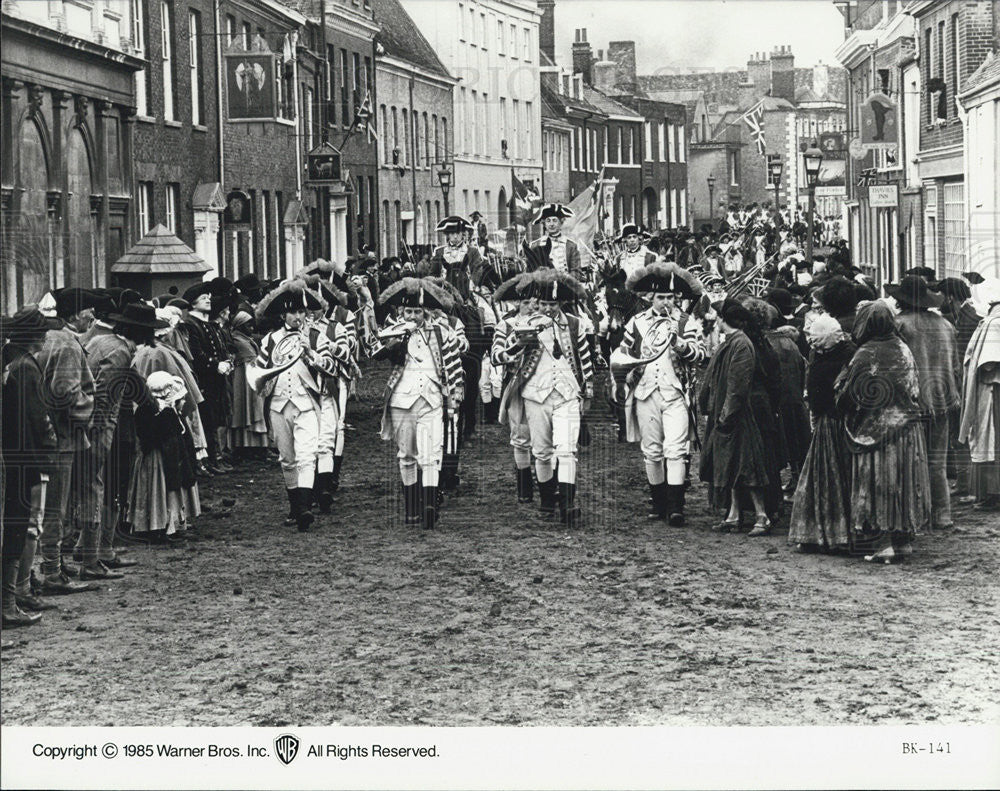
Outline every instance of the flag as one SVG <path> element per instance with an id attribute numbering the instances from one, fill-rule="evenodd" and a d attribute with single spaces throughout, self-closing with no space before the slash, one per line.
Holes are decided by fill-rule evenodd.
<path id="1" fill-rule="evenodd" d="M 518 178 L 512 167 L 511 171 L 512 183 L 512 197 L 508 203 L 508 207 L 511 213 L 512 224 L 527 228 L 532 222 L 537 209 L 541 202 L 541 196 L 532 187 L 525 184 Z"/>
<path id="2" fill-rule="evenodd" d="M 764 101 L 762 98 L 756 105 L 745 113 L 742 117 L 750 130 L 751 136 L 756 144 L 758 152 L 763 157 L 766 151 L 766 143 L 764 131 Z"/>
<path id="3" fill-rule="evenodd" d="M 602 189 L 603 170 L 595 182 L 573 199 L 568 206 L 575 214 L 565 221 L 562 229 L 562 233 L 577 244 L 581 251 L 581 265 L 585 267 L 590 261 L 594 243 L 594 238 L 597 231 L 601 213 L 603 210 Z"/>
<path id="4" fill-rule="evenodd" d="M 372 105 L 370 92 L 367 92 L 362 104 L 356 110 L 354 124 L 364 123 L 369 143 L 373 143 L 376 139 L 376 129 L 374 123 L 374 115 Z"/>

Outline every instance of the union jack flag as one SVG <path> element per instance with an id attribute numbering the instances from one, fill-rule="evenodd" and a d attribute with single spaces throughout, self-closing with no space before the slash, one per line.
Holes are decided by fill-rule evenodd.
<path id="1" fill-rule="evenodd" d="M 762 98 L 756 105 L 745 113 L 742 117 L 750 130 L 751 136 L 756 144 L 758 152 L 763 157 L 766 151 L 766 143 L 764 129 L 764 101 Z"/>

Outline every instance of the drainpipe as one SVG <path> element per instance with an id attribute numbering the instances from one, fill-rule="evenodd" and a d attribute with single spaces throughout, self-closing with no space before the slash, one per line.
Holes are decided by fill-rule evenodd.
<path id="1" fill-rule="evenodd" d="M 411 72 L 409 79 L 409 92 L 410 122 L 413 128 L 410 135 L 411 147 L 410 163 L 411 167 L 411 184 L 412 196 L 411 201 L 414 213 L 413 226 L 413 244 L 417 245 L 417 225 L 416 220 L 418 208 L 417 201 L 416 167 L 417 163 L 417 140 L 419 125 L 415 114 L 414 101 L 414 77 Z M 417 262 L 413 261 L 414 267 Z"/>
<path id="2" fill-rule="evenodd" d="M 217 99 L 218 147 L 218 179 L 220 186 L 224 184 L 224 140 L 223 79 L 222 36 L 220 32 L 220 10 L 221 0 L 217 0 L 214 4 L 214 20 L 216 35 L 216 77 Z"/>

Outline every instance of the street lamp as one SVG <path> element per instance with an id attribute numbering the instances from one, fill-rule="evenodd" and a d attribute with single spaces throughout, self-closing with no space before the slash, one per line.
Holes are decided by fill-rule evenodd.
<path id="1" fill-rule="evenodd" d="M 779 191 L 783 169 L 783 161 L 777 156 L 769 161 L 768 166 L 770 182 L 775 188 L 775 204 L 779 203 Z"/>
<path id="2" fill-rule="evenodd" d="M 811 146 L 805 150 L 803 154 L 808 192 L 808 229 L 806 259 L 812 265 L 814 238 L 815 191 L 818 183 L 823 157 L 822 151 L 818 147 L 814 139 Z"/>
<path id="3" fill-rule="evenodd" d="M 710 222 L 714 220 L 714 190 L 716 179 L 714 174 L 708 174 L 707 181 L 709 193 L 709 198 Z"/>
<path id="4" fill-rule="evenodd" d="M 444 204 L 444 210 L 445 216 L 450 216 L 449 199 L 449 194 L 452 183 L 452 173 L 447 163 L 442 163 L 437 173 L 437 177 L 443 194 Z"/>

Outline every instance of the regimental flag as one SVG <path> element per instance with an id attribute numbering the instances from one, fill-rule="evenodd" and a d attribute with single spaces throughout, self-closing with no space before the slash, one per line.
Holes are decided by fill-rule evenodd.
<path id="1" fill-rule="evenodd" d="M 581 251 L 581 265 L 585 267 L 590 261 L 594 243 L 594 237 L 597 232 L 604 207 L 604 203 L 602 199 L 603 183 L 603 169 L 595 182 L 573 199 L 567 206 L 575 213 L 563 223 L 562 234 L 576 242 Z"/>
<path id="2" fill-rule="evenodd" d="M 512 167 L 511 172 L 513 193 L 508 205 L 511 215 L 512 224 L 528 228 L 533 221 L 538 207 L 542 203 L 541 195 L 531 186 L 527 185 L 520 180 Z"/>
<path id="3" fill-rule="evenodd" d="M 758 152 L 763 157 L 766 151 L 766 143 L 764 129 L 764 101 L 762 98 L 754 107 L 749 110 L 742 116 L 742 120 L 747 124 L 752 138 L 756 144 Z"/>

